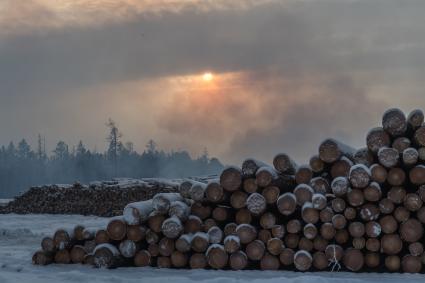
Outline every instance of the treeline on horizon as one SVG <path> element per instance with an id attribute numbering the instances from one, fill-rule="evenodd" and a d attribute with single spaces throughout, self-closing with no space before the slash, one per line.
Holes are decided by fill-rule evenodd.
<path id="1" fill-rule="evenodd" d="M 39 134 L 37 148 L 33 150 L 24 138 L 16 146 L 12 141 L 6 146 L 0 146 L 0 197 L 12 197 L 32 186 L 46 184 L 67 184 L 77 182 L 86 183 L 97 180 L 109 180 L 117 177 L 140 178 L 162 177 L 167 178 L 180 178 L 216 174 L 224 167 L 217 158 L 210 158 L 207 151 L 197 158 L 192 158 L 188 152 L 183 150 L 167 152 L 159 149 L 154 141 L 150 140 L 141 154 L 135 151 L 131 142 L 122 143 L 122 136 L 114 122 L 110 119 L 107 124 L 109 131 L 107 138 L 108 148 L 104 153 L 88 150 L 81 141 L 75 146 L 71 148 L 64 141 L 59 141 L 53 151 L 48 154 L 41 136 Z"/>

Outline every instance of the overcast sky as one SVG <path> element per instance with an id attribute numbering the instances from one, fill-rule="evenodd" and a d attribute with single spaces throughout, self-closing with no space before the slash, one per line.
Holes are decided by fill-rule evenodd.
<path id="1" fill-rule="evenodd" d="M 379 124 L 382 113 L 388 107 L 396 106 L 406 111 L 425 106 L 425 1 L 371 0 L 327 0 L 319 1 L 295 0 L 233 1 L 191 0 L 0 0 L 0 144 L 25 138 L 35 145 L 38 133 L 45 136 L 50 151 L 59 139 L 72 145 L 82 139 L 89 148 L 105 149 L 106 122 L 109 117 L 116 121 L 126 140 L 134 142 L 136 149 L 141 150 L 151 137 L 164 149 L 187 149 L 196 157 L 206 146 L 210 153 L 228 163 L 239 163 L 244 157 L 251 156 L 269 161 L 276 152 L 287 152 L 303 163 L 315 152 L 320 141 L 327 137 L 338 138 L 357 147 L 363 146 L 366 130 Z M 213 72 L 212 81 L 204 81 L 202 75 L 206 72 Z"/>

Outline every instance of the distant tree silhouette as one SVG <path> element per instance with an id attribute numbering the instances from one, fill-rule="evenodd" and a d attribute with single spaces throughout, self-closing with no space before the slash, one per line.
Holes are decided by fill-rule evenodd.
<path id="1" fill-rule="evenodd" d="M 153 139 L 148 141 L 144 151 L 140 154 L 134 150 L 134 144 L 130 142 L 123 142 L 121 134 L 114 121 L 110 119 L 107 124 L 108 128 L 107 149 L 104 153 L 100 153 L 96 148 L 92 151 L 86 148 L 83 141 L 79 141 L 72 149 L 63 141 L 59 141 L 51 152 L 47 155 L 44 138 L 38 135 L 36 149 L 32 150 L 28 142 L 23 138 L 16 147 L 12 141 L 6 146 L 0 146 L 0 197 L 11 197 L 23 190 L 35 185 L 58 183 L 89 182 L 97 180 L 104 180 L 119 177 L 139 178 L 156 177 L 178 178 L 214 174 L 218 173 L 223 167 L 222 163 L 216 158 L 210 158 L 206 147 L 199 158 L 192 158 L 188 152 L 183 150 L 166 152 L 160 149 Z"/>

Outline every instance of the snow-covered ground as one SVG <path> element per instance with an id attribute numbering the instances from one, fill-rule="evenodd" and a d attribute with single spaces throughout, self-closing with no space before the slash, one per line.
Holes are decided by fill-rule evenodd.
<path id="1" fill-rule="evenodd" d="M 105 227 L 109 218 L 87 217 L 76 215 L 22 215 L 10 214 L 8 215 L 0 215 L 0 283 L 40 283 L 53 282 L 57 283 L 66 282 L 78 283 L 89 282 L 99 283 L 112 282 L 142 282 L 157 283 L 170 282 L 174 283 L 195 282 L 211 283 L 232 282 L 242 282 L 295 283 L 350 282 L 356 283 L 371 282 L 378 283 L 382 282 L 389 283 L 401 282 L 406 283 L 413 283 L 425 279 L 425 275 L 395 274 L 357 274 L 340 272 L 336 273 L 299 273 L 283 271 L 270 272 L 256 271 L 242 271 L 236 272 L 230 271 L 194 270 L 160 270 L 152 268 L 122 268 L 114 270 L 101 270 L 79 265 L 52 265 L 45 267 L 31 265 L 31 255 L 39 248 L 42 236 L 49 235 L 58 228 L 70 228 L 78 224 L 83 224 L 87 227 Z"/>

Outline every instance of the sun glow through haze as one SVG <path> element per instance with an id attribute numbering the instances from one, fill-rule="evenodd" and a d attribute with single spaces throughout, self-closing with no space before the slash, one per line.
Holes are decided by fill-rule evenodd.
<path id="1" fill-rule="evenodd" d="M 205 72 L 207 73 L 204 73 L 202 77 L 204 81 L 208 82 L 213 80 L 213 74 L 209 72 Z"/>

